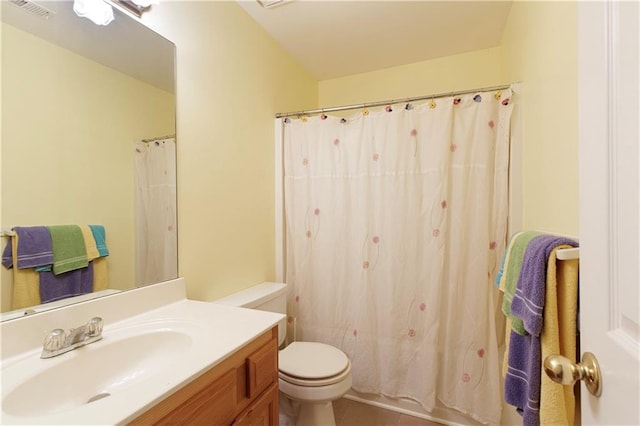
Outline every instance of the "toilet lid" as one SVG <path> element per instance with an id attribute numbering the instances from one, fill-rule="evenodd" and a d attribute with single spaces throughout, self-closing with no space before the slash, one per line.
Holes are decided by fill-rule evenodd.
<path id="1" fill-rule="evenodd" d="M 348 365 L 348 358 L 342 351 L 332 346 L 326 344 L 315 342 L 293 342 L 279 353 L 279 370 L 287 375 L 305 379 L 321 379 L 337 375 L 346 369 Z"/>

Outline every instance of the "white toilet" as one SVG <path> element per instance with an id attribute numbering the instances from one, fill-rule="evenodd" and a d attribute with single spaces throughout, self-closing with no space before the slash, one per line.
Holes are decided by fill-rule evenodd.
<path id="1" fill-rule="evenodd" d="M 301 404 L 296 425 L 301 426 L 315 426 L 336 425 L 331 402 L 342 397 L 351 388 L 351 364 L 348 358 L 341 350 L 326 344 L 314 342 L 293 342 L 279 352 L 279 387 L 281 394 Z M 215 301 L 217 303 L 286 314 L 286 284 L 278 283 L 262 283 L 226 297 Z M 280 347 L 286 338 L 286 317 L 278 325 Z"/>

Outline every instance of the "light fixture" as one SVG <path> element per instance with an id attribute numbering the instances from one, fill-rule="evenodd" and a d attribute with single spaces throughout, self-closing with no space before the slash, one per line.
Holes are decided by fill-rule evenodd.
<path id="1" fill-rule="evenodd" d="M 114 20 L 113 10 L 111 6 L 102 0 L 74 0 L 73 9 L 78 16 L 87 18 L 98 25 L 107 25 Z"/>
<path id="2" fill-rule="evenodd" d="M 140 18 L 143 12 L 153 4 L 158 4 L 160 0 L 74 0 L 73 10 L 78 16 L 87 18 L 98 25 L 107 25 L 114 20 L 113 10 L 112 6 L 118 7 Z"/>
<path id="3" fill-rule="evenodd" d="M 130 13 L 140 18 L 146 9 L 148 9 L 151 5 L 159 3 L 159 0 L 103 0 Z"/>
<path id="4" fill-rule="evenodd" d="M 264 8 L 273 8 L 279 6 L 280 6 L 293 0 L 257 0 L 258 3 Z"/>
<path id="5" fill-rule="evenodd" d="M 159 0 L 132 0 L 132 2 L 141 7 L 144 8 L 150 7 L 151 5 L 158 4 L 159 2 Z"/>

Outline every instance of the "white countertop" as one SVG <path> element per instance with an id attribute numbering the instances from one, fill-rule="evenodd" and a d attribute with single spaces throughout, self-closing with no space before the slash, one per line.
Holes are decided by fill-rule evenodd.
<path id="1" fill-rule="evenodd" d="M 52 302 L 6 312 L 0 313 L 0 321 L 4 321 L 13 319 L 17 319 L 26 315 L 40 312 L 54 308 L 58 308 L 81 302 L 86 301 L 100 297 L 116 294 L 121 292 L 121 290 L 109 289 L 104 290 L 72 297 Z"/>
<path id="2" fill-rule="evenodd" d="M 2 359 L 2 390 L 3 404 L 8 395 L 20 385 L 47 370 L 69 362 L 75 356 L 85 356 L 82 351 L 99 351 L 102 345 L 108 345 L 128 333 L 133 336 L 139 328 L 154 324 L 154 326 L 166 324 L 167 329 L 184 327 L 192 337 L 189 344 L 179 350 L 167 352 L 159 373 L 148 374 L 130 386 L 123 386 L 109 396 L 93 402 L 34 417 L 6 413 L 3 405 L 1 424 L 121 424 L 130 421 L 222 361 L 259 335 L 275 326 L 284 316 L 279 314 L 182 299 L 111 323 L 108 322 L 109 312 L 100 312 L 99 305 L 90 310 L 97 316 L 103 316 L 105 323 L 102 340 L 51 359 L 40 359 L 41 347 L 32 348 Z M 88 368 L 79 362 L 78 375 L 90 376 L 95 369 L 101 369 L 100 365 L 92 365 Z M 53 384 L 45 391 L 54 393 L 61 384 Z M 49 329 L 66 327 L 51 322 Z M 8 337 L 5 329 L 3 339 Z"/>

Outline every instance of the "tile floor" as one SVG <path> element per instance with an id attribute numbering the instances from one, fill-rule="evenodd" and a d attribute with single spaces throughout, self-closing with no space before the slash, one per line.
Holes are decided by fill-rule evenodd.
<path id="1" fill-rule="evenodd" d="M 344 398 L 333 402 L 334 414 L 336 421 L 336 426 L 440 426 L 440 424 L 435 422 L 407 415 L 365 404 Z"/>

